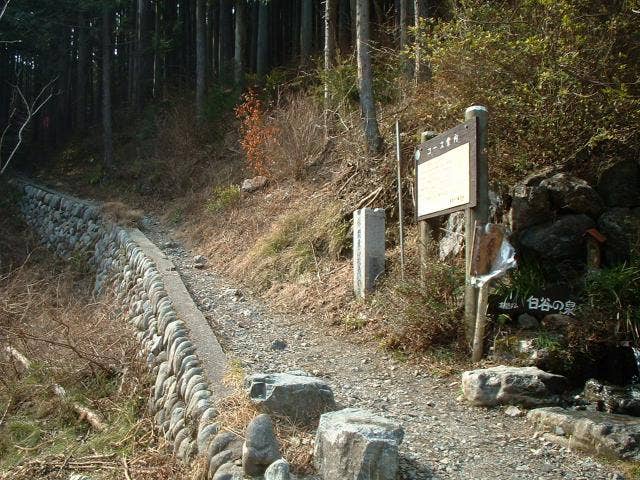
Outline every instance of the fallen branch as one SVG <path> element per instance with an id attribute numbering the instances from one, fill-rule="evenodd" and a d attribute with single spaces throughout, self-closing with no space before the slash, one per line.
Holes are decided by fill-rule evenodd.
<path id="1" fill-rule="evenodd" d="M 74 410 L 79 414 L 80 420 L 85 421 L 91 425 L 96 431 L 103 431 L 106 427 L 100 416 L 93 411 L 77 402 L 72 402 L 71 404 Z M 5 351 L 13 358 L 24 367 L 25 371 L 29 370 L 31 363 L 25 356 L 16 349 L 10 346 L 5 347 Z M 56 395 L 63 400 L 67 400 L 67 395 L 65 389 L 57 384 L 53 384 L 53 390 Z"/>
<path id="2" fill-rule="evenodd" d="M 354 210 L 358 210 L 358 209 L 367 207 L 372 204 L 383 190 L 383 187 L 381 186 L 365 197 L 359 202 Z"/>

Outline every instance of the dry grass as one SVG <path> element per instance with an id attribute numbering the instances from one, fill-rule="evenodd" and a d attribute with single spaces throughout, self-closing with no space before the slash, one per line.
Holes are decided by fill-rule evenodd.
<path id="1" fill-rule="evenodd" d="M 232 393 L 223 400 L 218 406 L 219 414 L 217 420 L 222 430 L 229 431 L 243 437 L 247 426 L 251 420 L 261 413 L 257 407 L 251 402 L 243 385 L 244 373 L 238 365 L 229 370 L 223 381 Z M 294 424 L 287 418 L 271 415 L 274 425 L 275 432 L 281 446 L 281 453 L 291 466 L 293 471 L 299 474 L 310 473 L 312 469 L 314 432 L 307 427 Z"/>
<path id="2" fill-rule="evenodd" d="M 309 173 L 309 167 L 324 160 L 327 153 L 324 130 L 322 109 L 315 99 L 300 92 L 291 95 L 283 105 L 270 112 L 267 124 L 279 134 L 266 146 L 265 153 L 269 159 L 271 177 L 281 179 L 292 178 L 301 179 Z"/>
<path id="3" fill-rule="evenodd" d="M 156 434 L 146 408 L 149 385 L 145 366 L 137 354 L 138 350 L 133 331 L 123 327 L 121 319 L 108 298 L 97 301 L 91 295 L 93 278 L 91 274 L 60 263 L 47 252 L 34 251 L 23 265 L 0 276 L 0 346 L 3 353 L 8 345 L 22 353 L 32 364 L 27 371 L 10 356 L 0 356 L 0 464 L 0 479 L 65 479 L 73 472 L 89 473 L 96 479 L 118 478 L 195 480 L 203 477 L 203 468 L 197 465 L 188 469 L 168 454 L 163 439 Z M 79 403 L 102 417 L 105 429 L 97 432 L 74 410 L 73 403 Z M 52 391 L 55 384 L 61 385 L 68 395 L 62 399 Z"/>

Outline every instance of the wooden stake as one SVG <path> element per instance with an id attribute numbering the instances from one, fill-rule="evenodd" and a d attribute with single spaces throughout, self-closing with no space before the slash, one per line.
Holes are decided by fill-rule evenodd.
<path id="1" fill-rule="evenodd" d="M 419 236 L 420 269 L 420 277 L 422 285 L 426 285 L 426 267 L 428 260 L 429 252 L 434 235 L 430 225 L 427 220 L 422 220 L 418 222 Z M 421 133 L 421 144 L 437 136 L 437 132 L 431 131 L 426 131 Z"/>
<path id="2" fill-rule="evenodd" d="M 465 304 L 465 332 L 468 343 L 473 340 L 478 309 L 478 290 L 470 284 L 470 269 L 472 254 L 472 243 L 476 222 L 487 223 L 489 218 L 488 177 L 488 168 L 486 144 L 487 140 L 488 110 L 483 106 L 471 106 L 465 112 L 465 120 L 478 119 L 477 142 L 477 207 L 467 209 L 465 213 L 465 255 L 466 261 Z"/>
<path id="3" fill-rule="evenodd" d="M 483 347 L 486 324 L 486 314 L 487 310 L 489 286 L 490 282 L 487 282 L 479 288 L 477 304 L 477 313 L 475 321 L 475 329 L 473 341 L 472 360 L 474 362 L 480 361 L 483 355 Z"/>
<path id="4" fill-rule="evenodd" d="M 401 278 L 404 282 L 405 263 L 404 258 L 404 246 L 403 211 L 402 191 L 401 174 L 401 146 L 399 122 L 400 121 L 396 120 L 396 147 L 397 169 L 397 185 L 398 205 L 399 227 L 400 254 L 401 270 Z"/>

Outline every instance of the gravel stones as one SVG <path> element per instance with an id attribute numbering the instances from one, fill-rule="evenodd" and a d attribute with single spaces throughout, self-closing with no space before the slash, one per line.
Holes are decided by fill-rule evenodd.
<path id="1" fill-rule="evenodd" d="M 313 424 L 322 413 L 335 409 L 335 402 L 333 392 L 327 383 L 316 377 L 304 375 L 299 372 L 286 372 L 288 373 L 258 374 L 248 376 L 245 380 L 251 400 L 266 412 L 287 416 L 295 422 Z"/>
<path id="2" fill-rule="evenodd" d="M 464 372 L 462 376 L 462 387 L 464 398 L 473 405 L 480 406 L 492 406 L 504 404 L 520 405 L 526 407 L 532 407 L 557 404 L 560 400 L 559 396 L 567 387 L 567 381 L 565 377 L 545 372 L 535 367 L 521 367 L 499 366 L 491 368 Z"/>
<path id="3" fill-rule="evenodd" d="M 404 431 L 398 423 L 365 410 L 350 408 L 321 415 L 315 443 L 314 462 L 323 480 L 395 480 L 399 464 L 398 448 L 404 437 Z"/>
<path id="4" fill-rule="evenodd" d="M 277 460 L 281 458 L 278 441 L 275 436 L 271 419 L 268 414 L 261 414 L 254 418 L 248 425 L 245 436 L 246 440 L 242 450 L 242 463 L 244 474 L 253 476 L 263 474 L 268 466 Z"/>
<path id="5" fill-rule="evenodd" d="M 611 457 L 635 461 L 640 460 L 640 419 L 635 417 L 582 410 L 568 410 L 558 407 L 549 407 L 531 410 L 527 417 L 538 429 L 546 433 L 549 440 L 568 446 Z M 561 431 L 562 435 L 557 434 Z"/>

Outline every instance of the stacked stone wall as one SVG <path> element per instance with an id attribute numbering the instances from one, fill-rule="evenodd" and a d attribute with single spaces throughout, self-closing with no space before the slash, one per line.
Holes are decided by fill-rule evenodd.
<path id="1" fill-rule="evenodd" d="M 85 258 L 96 271 L 95 294 L 113 291 L 124 318 L 135 327 L 140 349 L 155 380 L 150 393 L 149 407 L 154 415 L 156 425 L 173 447 L 174 454 L 184 461 L 189 461 L 198 454 L 206 454 L 211 440 L 218 431 L 212 391 L 220 391 L 220 386 L 212 387 L 186 323 L 180 318 L 167 291 L 164 278 L 144 248 L 134 241 L 131 232 L 102 218 L 100 206 L 24 181 L 18 181 L 22 193 L 20 208 L 27 222 L 41 239 L 42 243 L 63 258 Z"/>

